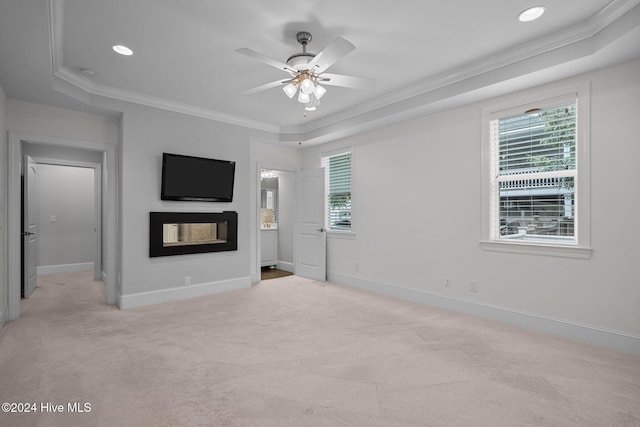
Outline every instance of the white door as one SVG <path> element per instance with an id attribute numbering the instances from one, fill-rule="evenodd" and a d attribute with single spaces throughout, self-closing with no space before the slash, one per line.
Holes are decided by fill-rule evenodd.
<path id="1" fill-rule="evenodd" d="M 37 285 L 36 243 L 37 231 L 37 212 L 36 173 L 35 164 L 29 156 L 24 156 L 23 165 L 24 174 L 23 201 L 23 267 L 24 271 L 23 276 L 23 286 L 22 293 L 24 298 L 28 298 L 33 292 Z"/>
<path id="2" fill-rule="evenodd" d="M 326 281 L 326 233 L 324 227 L 324 168 L 298 172 L 296 178 L 297 193 L 296 198 L 297 207 L 296 232 L 296 243 L 295 274 L 300 276 L 322 281 Z"/>

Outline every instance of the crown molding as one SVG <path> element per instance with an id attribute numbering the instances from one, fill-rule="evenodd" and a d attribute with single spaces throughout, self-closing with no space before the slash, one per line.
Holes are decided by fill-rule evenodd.
<path id="1" fill-rule="evenodd" d="M 93 95 L 170 111 L 266 132 L 277 133 L 281 132 L 279 126 L 224 113 L 210 109 L 143 94 L 138 92 L 125 90 L 114 87 L 98 84 L 74 72 L 63 64 L 63 36 L 64 14 L 64 0 L 49 0 L 50 40 L 50 51 L 53 77 L 69 84 L 72 87 L 62 84 L 54 84 L 55 89 L 77 99 L 79 98 L 75 89 L 79 89 L 88 95 Z M 84 96 L 85 103 L 90 97 Z"/>
<path id="2" fill-rule="evenodd" d="M 394 105 L 399 105 L 404 102 L 485 74 L 499 70 L 565 47 L 575 45 L 594 38 L 603 30 L 640 4 L 640 0 L 614 0 L 592 17 L 580 24 L 552 34 L 537 40 L 502 51 L 478 61 L 472 62 L 427 78 L 402 89 L 384 94 L 375 99 L 349 109 L 348 113 L 343 111 L 309 123 L 301 131 L 305 135 L 330 126 L 340 121 L 351 120 L 359 116 L 364 116 L 376 110 Z M 297 132 L 295 127 L 283 128 L 284 132 Z M 639 21 L 635 26 L 640 25 Z"/>
<path id="3" fill-rule="evenodd" d="M 132 91 L 129 91 L 94 83 L 85 78 L 79 76 L 64 66 L 54 72 L 54 76 L 68 83 L 73 87 L 80 89 L 88 94 L 116 100 L 165 110 L 235 125 L 256 130 L 274 133 L 279 133 L 281 129 L 277 126 L 236 116 L 223 113 L 209 109 L 151 96 Z M 62 85 L 56 88 L 61 91 L 66 91 Z"/>
<path id="4" fill-rule="evenodd" d="M 281 142 L 302 141 L 324 141 L 336 135 L 350 133 L 343 128 L 348 127 L 355 131 L 360 128 L 371 128 L 370 122 L 380 119 L 380 113 L 388 114 L 385 124 L 390 122 L 389 115 L 398 121 L 410 116 L 414 110 L 420 108 L 419 103 L 432 102 L 441 98 L 443 91 L 447 97 L 459 95 L 465 90 L 469 91 L 479 89 L 482 81 L 480 77 L 491 73 L 506 74 L 500 71 L 540 56 L 572 46 L 579 46 L 597 37 L 600 32 L 617 21 L 640 4 L 640 0 L 614 0 L 590 18 L 579 24 L 516 47 L 498 52 L 479 61 L 474 61 L 427 78 L 397 91 L 384 94 L 375 99 L 300 126 L 280 126 L 244 118 L 197 106 L 95 83 L 64 66 L 63 61 L 63 42 L 64 0 L 49 0 L 51 66 L 53 76 L 69 85 L 54 85 L 55 89 L 71 95 L 78 90 L 84 92 L 87 100 L 93 95 L 185 114 L 240 126 L 255 130 L 279 134 Z M 584 56 L 593 53 L 593 49 L 584 49 L 578 55 Z M 570 52 L 566 57 L 567 61 L 577 59 Z M 638 27 L 640 23 L 636 23 L 628 29 Z"/>

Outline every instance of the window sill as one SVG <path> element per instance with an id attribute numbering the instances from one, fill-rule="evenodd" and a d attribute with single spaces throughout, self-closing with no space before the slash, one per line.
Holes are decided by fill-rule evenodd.
<path id="1" fill-rule="evenodd" d="M 515 242 L 491 241 L 481 241 L 480 246 L 481 250 L 500 252 L 517 253 L 535 255 L 551 256 L 584 259 L 590 259 L 592 251 L 592 249 L 587 247 L 560 245 L 538 244 Z"/>
<path id="2" fill-rule="evenodd" d="M 348 240 L 354 240 L 356 236 L 355 232 L 349 231 L 336 231 L 328 230 L 326 234 L 327 234 L 327 238 L 343 239 Z"/>

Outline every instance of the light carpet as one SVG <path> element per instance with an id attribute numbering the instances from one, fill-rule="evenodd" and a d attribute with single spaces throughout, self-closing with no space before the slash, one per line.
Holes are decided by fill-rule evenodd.
<path id="1" fill-rule="evenodd" d="M 250 288 L 198 298 L 121 311 L 104 304 L 104 284 L 92 281 L 89 272 L 43 275 L 33 296 L 22 303 L 22 318 L 6 323 L 0 334 L 0 402 L 36 403 L 37 413 L 0 413 L 1 426 L 500 426 L 640 426 L 640 356 L 617 352 L 489 321 L 332 284 L 292 276 L 263 282 Z M 41 410 L 48 403 L 64 405 L 64 411 L 54 413 Z M 68 409 L 85 408 L 84 403 L 90 404 L 90 412 L 70 413 Z"/>

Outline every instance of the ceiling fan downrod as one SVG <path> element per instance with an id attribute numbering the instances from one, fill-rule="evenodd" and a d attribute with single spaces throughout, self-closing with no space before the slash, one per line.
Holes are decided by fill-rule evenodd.
<path id="1" fill-rule="evenodd" d="M 297 32 L 297 40 L 302 46 L 302 52 L 296 53 L 290 56 L 287 60 L 287 64 L 298 70 L 306 69 L 306 65 L 317 55 L 307 52 L 307 45 L 312 39 L 311 33 L 305 31 Z"/>
<path id="2" fill-rule="evenodd" d="M 303 53 L 306 53 L 306 47 L 309 42 L 311 42 L 312 38 L 312 37 L 311 33 L 304 31 L 302 31 L 297 33 L 297 40 L 303 47 Z"/>

